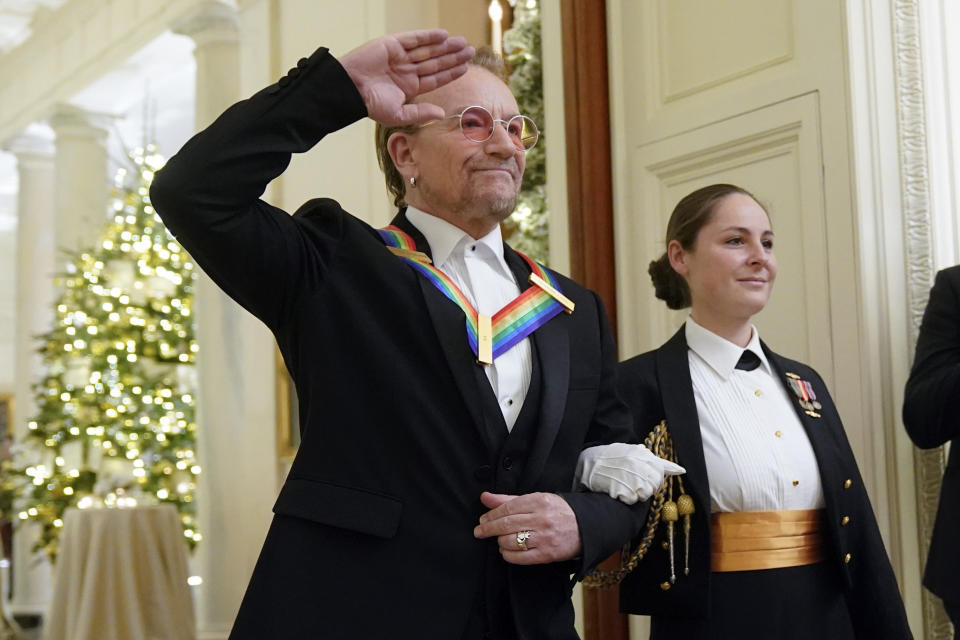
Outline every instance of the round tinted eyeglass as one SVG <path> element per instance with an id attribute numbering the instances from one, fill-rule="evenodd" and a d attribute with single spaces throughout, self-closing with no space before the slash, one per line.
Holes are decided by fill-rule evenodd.
<path id="1" fill-rule="evenodd" d="M 458 114 L 452 114 L 440 120 L 434 120 L 419 126 L 424 127 L 442 120 L 458 118 L 461 132 L 468 140 L 479 143 L 485 142 L 493 136 L 495 123 L 499 123 L 503 126 L 511 140 L 518 149 L 527 151 L 534 147 L 539 138 L 539 129 L 531 118 L 521 115 L 516 115 L 506 120 L 494 118 L 488 110 L 481 106 L 469 106 Z"/>

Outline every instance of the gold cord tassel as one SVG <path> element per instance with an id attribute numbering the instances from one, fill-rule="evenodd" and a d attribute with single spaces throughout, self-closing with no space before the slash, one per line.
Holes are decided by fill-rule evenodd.
<path id="1" fill-rule="evenodd" d="M 667 523 L 668 543 L 669 547 L 668 549 L 670 565 L 670 583 L 674 585 L 676 581 L 675 568 L 674 535 L 674 525 L 678 518 L 678 509 L 677 505 L 673 500 L 672 482 L 668 482 L 668 500 L 663 504 L 662 511 L 663 520 Z"/>
<path id="2" fill-rule="evenodd" d="M 606 588 L 620 583 L 637 565 L 651 547 L 661 520 L 667 524 L 668 543 L 665 545 L 670 554 L 671 573 L 669 582 L 663 582 L 660 587 L 667 590 L 676 581 L 674 551 L 674 525 L 682 514 L 684 521 L 685 553 L 684 574 L 689 576 L 689 544 L 691 525 L 690 515 L 694 512 L 693 500 L 684 491 L 682 481 L 679 477 L 665 477 L 662 486 L 650 497 L 650 506 L 644 534 L 635 548 L 628 543 L 621 552 L 620 568 L 612 571 L 595 570 L 583 579 L 583 587 L 591 589 Z M 644 440 L 644 444 L 654 455 L 672 462 L 678 462 L 665 420 L 654 427 Z M 679 491 L 678 502 L 673 502 L 673 481 L 679 482 Z"/>
<path id="3" fill-rule="evenodd" d="M 689 576 L 689 558 L 691 522 L 691 517 L 695 510 L 692 498 L 687 493 L 682 493 L 679 497 L 677 503 L 678 512 L 679 516 L 683 517 L 684 537 L 684 575 Z M 683 492 L 682 480 L 680 486 Z"/>

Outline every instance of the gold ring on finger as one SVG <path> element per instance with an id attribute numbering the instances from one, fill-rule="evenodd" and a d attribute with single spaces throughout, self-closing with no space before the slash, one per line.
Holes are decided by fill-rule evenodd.
<path id="1" fill-rule="evenodd" d="M 516 540 L 517 544 L 521 551 L 528 551 L 527 542 L 532 536 L 534 532 L 526 530 L 522 530 L 517 532 L 516 536 Z"/>

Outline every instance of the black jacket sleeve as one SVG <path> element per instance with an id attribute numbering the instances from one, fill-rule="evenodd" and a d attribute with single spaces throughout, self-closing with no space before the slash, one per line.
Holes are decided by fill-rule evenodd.
<path id="1" fill-rule="evenodd" d="M 605 494 L 593 492 L 574 492 L 561 495 L 575 512 L 580 530 L 582 546 L 582 561 L 576 571 L 576 579 L 581 579 L 598 564 L 620 549 L 630 540 L 638 535 L 646 520 L 650 502 L 639 502 L 633 505 L 627 505 Z M 619 396 L 616 387 L 616 349 L 602 301 L 594 294 L 599 311 L 602 348 L 602 367 L 600 387 L 593 420 L 587 435 L 584 447 L 620 442 L 632 443 L 637 441 L 633 428 L 629 410 Z"/>
<path id="2" fill-rule="evenodd" d="M 323 137 L 367 115 L 363 101 L 346 72 L 324 47 L 305 59 L 281 81 L 230 107 L 209 127 L 196 135 L 156 174 L 150 192 L 151 202 L 163 221 L 201 267 L 229 295 L 272 328 L 276 328 L 299 297 L 321 286 L 342 234 L 341 215 L 322 216 L 307 228 L 297 219 L 259 199 L 269 182 L 286 170 L 292 154 L 308 151 Z M 321 203 L 315 210 L 339 208 Z"/>
<path id="3" fill-rule="evenodd" d="M 960 266 L 943 270 L 937 274 L 923 318 L 917 342 L 915 360 L 905 390 L 903 418 L 908 434 L 919 448 L 934 448 L 960 436 Z"/>
<path id="4" fill-rule="evenodd" d="M 824 486 L 825 498 L 836 507 L 833 520 L 827 528 L 838 547 L 838 556 L 850 552 L 852 559 L 849 563 L 833 559 L 848 578 L 847 601 L 853 623 L 858 637 L 897 640 L 912 638 L 898 584 L 885 547 L 873 509 L 838 411 L 824 381 L 814 369 L 798 364 L 808 375 L 821 396 L 822 410 L 838 448 L 840 463 L 831 475 L 831 486 Z M 840 514 L 847 516 L 849 524 L 837 526 Z M 821 468 L 821 477 L 826 484 L 827 471 Z M 850 481 L 850 485 L 840 484 L 840 477 Z"/>

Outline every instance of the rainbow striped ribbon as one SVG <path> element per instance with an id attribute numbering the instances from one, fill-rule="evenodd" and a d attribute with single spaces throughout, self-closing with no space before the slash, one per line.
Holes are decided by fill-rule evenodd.
<path id="1" fill-rule="evenodd" d="M 498 357 L 562 311 L 572 312 L 575 304 L 560 292 L 555 277 L 540 265 L 523 254 L 518 252 L 531 268 L 531 286 L 497 312 L 491 318 L 478 313 L 469 300 L 448 276 L 435 266 L 425 254 L 418 251 L 414 239 L 394 225 L 377 230 L 388 248 L 427 279 L 442 293 L 461 308 L 465 315 L 468 344 L 480 363 L 489 364 Z"/>

